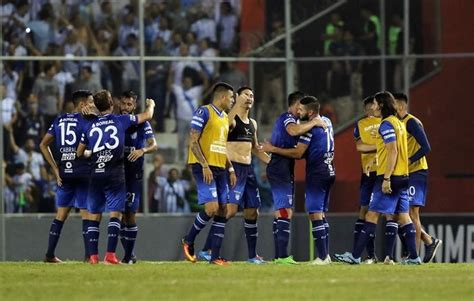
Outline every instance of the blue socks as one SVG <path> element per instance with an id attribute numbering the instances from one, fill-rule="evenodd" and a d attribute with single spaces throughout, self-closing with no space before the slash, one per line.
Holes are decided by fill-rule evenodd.
<path id="1" fill-rule="evenodd" d="M 385 227 L 385 237 L 384 242 L 385 256 L 387 256 L 391 259 L 395 258 L 394 257 L 394 248 L 396 241 L 398 230 L 398 223 L 393 220 L 387 220 Z"/>
<path id="2" fill-rule="evenodd" d="M 355 245 L 356 245 L 358 240 L 360 236 L 360 234 L 364 226 L 365 222 L 366 221 L 362 219 L 358 219 L 355 224 L 353 234 L 353 249 L 355 249 Z"/>
<path id="3" fill-rule="evenodd" d="M 327 246 L 326 241 L 326 231 L 323 220 L 313 220 L 315 221 L 311 221 L 312 225 L 312 231 L 314 243 L 318 253 L 318 257 L 323 260 L 327 257 L 328 252 L 326 246 Z"/>
<path id="4" fill-rule="evenodd" d="M 82 231 L 83 239 L 85 254 L 85 258 L 87 258 L 90 256 L 89 251 L 88 235 L 87 235 L 89 223 L 89 220 L 84 219 L 83 221 L 82 219 Z"/>
<path id="5" fill-rule="evenodd" d="M 249 259 L 257 257 L 256 256 L 256 248 L 258 233 L 257 224 L 257 220 L 253 220 L 245 219 L 244 222 L 244 228 L 247 242 Z"/>
<path id="6" fill-rule="evenodd" d="M 414 223 L 409 222 L 411 223 L 406 224 L 401 227 L 402 232 L 406 245 L 410 260 L 411 259 L 416 259 L 418 256 L 416 248 L 416 230 L 413 224 Z"/>
<path id="7" fill-rule="evenodd" d="M 94 255 L 98 255 L 98 247 L 99 233 L 99 228 L 100 222 L 98 221 L 89 221 L 87 234 L 89 243 L 89 254 L 90 256 Z"/>
<path id="8" fill-rule="evenodd" d="M 220 249 L 222 244 L 223 238 L 224 240 L 225 226 L 227 221 L 226 217 L 214 216 L 214 220 L 212 226 L 211 231 L 213 231 L 212 238 L 211 259 L 211 262 L 219 258 L 220 256 Z"/>
<path id="9" fill-rule="evenodd" d="M 55 251 L 61 232 L 64 222 L 56 219 L 54 219 L 50 227 L 48 243 L 48 247 L 46 255 L 47 257 L 51 258 L 55 256 Z"/>
<path id="10" fill-rule="evenodd" d="M 194 222 L 188 234 L 185 238 L 186 242 L 189 243 L 194 243 L 196 237 L 200 232 L 207 224 L 211 217 L 210 217 L 206 214 L 204 210 L 203 210 L 197 214 Z"/>
<path id="11" fill-rule="evenodd" d="M 125 240 L 125 246 L 124 244 L 125 253 L 124 258 L 127 260 L 131 259 L 133 255 L 134 247 L 138 231 L 138 228 L 136 224 L 131 224 L 129 225 L 124 227 L 124 235 L 123 239 Z"/>
<path id="12" fill-rule="evenodd" d="M 326 240 L 326 249 L 328 255 L 329 253 L 329 225 L 326 218 L 324 217 L 323 216 L 323 220 L 326 233 L 325 242 Z"/>
<path id="13" fill-rule="evenodd" d="M 275 259 L 279 258 L 278 248 L 277 235 L 278 230 L 277 229 L 277 220 L 278 219 L 274 218 L 273 223 L 273 228 L 272 226 L 273 231 L 274 243 L 275 255 Z"/>
<path id="14" fill-rule="evenodd" d="M 279 217 L 281 218 L 277 218 L 277 233 L 276 233 L 278 249 L 278 257 L 281 258 L 285 258 L 289 256 L 288 253 L 287 249 L 289 241 L 290 233 L 290 219 Z"/>
<path id="15" fill-rule="evenodd" d="M 363 251 L 366 247 L 368 242 L 370 239 L 374 239 L 375 237 L 376 224 L 372 223 L 366 221 L 363 228 L 360 233 L 357 241 L 354 246 L 354 248 L 352 254 L 354 258 L 360 258 Z"/>
<path id="16" fill-rule="evenodd" d="M 118 238 L 121 226 L 120 223 L 120 219 L 114 217 L 109 219 L 108 228 L 108 235 L 107 252 L 115 253 L 118 241 Z"/>

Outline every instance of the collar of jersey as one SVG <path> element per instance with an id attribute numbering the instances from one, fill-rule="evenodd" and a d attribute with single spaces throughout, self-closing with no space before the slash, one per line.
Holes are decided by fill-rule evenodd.
<path id="1" fill-rule="evenodd" d="M 219 117 L 223 117 L 223 110 L 221 113 L 218 108 L 217 108 L 211 103 L 210 105 L 219 116 Z"/>

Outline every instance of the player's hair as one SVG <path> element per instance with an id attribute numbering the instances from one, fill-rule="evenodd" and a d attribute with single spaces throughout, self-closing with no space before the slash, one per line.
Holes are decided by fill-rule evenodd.
<path id="1" fill-rule="evenodd" d="M 109 109 L 113 106 L 113 100 L 109 96 L 110 92 L 107 90 L 103 90 L 96 92 L 93 96 L 95 105 L 100 112 L 103 112 Z"/>
<path id="2" fill-rule="evenodd" d="M 306 96 L 305 95 L 303 92 L 299 91 L 297 91 L 290 93 L 288 96 L 288 107 L 291 107 L 295 102 L 299 101 Z"/>
<path id="3" fill-rule="evenodd" d="M 305 96 L 300 100 L 300 104 L 304 105 L 308 110 L 311 110 L 319 114 L 320 108 L 320 103 L 316 97 L 312 96 Z"/>
<path id="4" fill-rule="evenodd" d="M 248 86 L 242 86 L 238 88 L 237 93 L 239 96 L 243 91 L 248 90 L 253 91 L 252 88 L 251 88 Z"/>
<path id="5" fill-rule="evenodd" d="M 393 93 L 394 98 L 397 100 L 402 101 L 408 104 L 408 98 L 406 94 L 402 93 Z"/>
<path id="6" fill-rule="evenodd" d="M 137 100 L 138 96 L 133 90 L 127 90 L 129 91 L 125 91 L 121 94 L 121 98 L 131 98 L 135 101 Z"/>
<path id="7" fill-rule="evenodd" d="M 233 87 L 229 84 L 224 82 L 219 82 L 214 85 L 212 93 L 213 97 L 212 97 L 213 99 L 216 98 L 217 94 L 218 94 L 229 91 L 234 91 Z"/>
<path id="8" fill-rule="evenodd" d="M 381 108 L 381 110 L 382 118 L 386 118 L 392 115 L 396 114 L 395 104 L 395 100 L 393 96 L 390 92 L 386 91 L 382 91 L 384 92 L 379 92 L 374 95 L 374 97 L 377 102 Z"/>
<path id="9" fill-rule="evenodd" d="M 371 96 L 367 96 L 366 99 L 365 97 L 363 101 L 364 105 L 365 106 L 369 104 L 373 103 L 374 97 L 374 95 L 369 95 Z"/>
<path id="10" fill-rule="evenodd" d="M 74 106 L 76 106 L 81 102 L 86 101 L 88 97 L 93 95 L 93 93 L 91 91 L 87 90 L 77 90 L 72 93 L 72 99 Z"/>

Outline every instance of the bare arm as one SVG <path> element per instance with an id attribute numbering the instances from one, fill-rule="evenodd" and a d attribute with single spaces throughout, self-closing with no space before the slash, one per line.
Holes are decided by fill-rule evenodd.
<path id="1" fill-rule="evenodd" d="M 5 123 L 4 127 L 8 130 L 9 136 L 10 145 L 12 149 L 14 154 L 17 154 L 19 150 L 20 149 L 16 143 L 15 139 L 14 138 L 12 125 L 11 124 L 7 125 Z"/>
<path id="2" fill-rule="evenodd" d="M 138 119 L 138 124 L 144 123 L 145 121 L 149 121 L 153 118 L 155 103 L 153 99 L 146 98 L 146 107 L 145 111 L 141 113 L 136 115 Z"/>
<path id="3" fill-rule="evenodd" d="M 77 155 L 78 157 L 82 157 L 83 156 L 86 149 L 86 145 L 82 143 L 79 143 L 78 147 L 77 148 Z"/>
<path id="4" fill-rule="evenodd" d="M 266 151 L 287 157 L 297 159 L 301 159 L 303 156 L 305 152 L 308 147 L 308 145 L 299 142 L 295 148 L 287 148 L 289 149 L 276 147 L 267 142 L 266 141 L 263 145 L 263 150 Z"/>
<path id="5" fill-rule="evenodd" d="M 390 142 L 385 145 L 387 150 L 387 164 L 385 169 L 384 178 L 390 178 L 394 170 L 397 159 L 397 155 L 398 153 L 397 148 L 396 141 L 392 141 L 394 142 Z"/>
<path id="6" fill-rule="evenodd" d="M 358 152 L 365 153 L 372 153 L 376 152 L 376 145 L 369 144 L 363 143 L 360 139 L 356 141 L 356 148 Z"/>
<path id="7" fill-rule="evenodd" d="M 315 118 L 303 124 L 297 124 L 293 123 L 287 126 L 286 129 L 289 135 L 294 136 L 299 136 L 309 131 L 314 127 L 316 126 L 326 128 L 327 126 L 322 119 L 318 118 Z"/>
<path id="8" fill-rule="evenodd" d="M 261 152 L 260 149 L 261 147 L 258 142 L 257 129 L 257 124 L 255 120 L 254 119 L 250 119 L 253 124 L 255 129 L 255 133 L 252 144 L 252 153 L 259 159 L 263 162 L 267 164 L 269 163 L 271 158 L 270 157 L 266 152 Z"/>
<path id="9" fill-rule="evenodd" d="M 199 139 L 202 133 L 194 129 L 190 129 L 189 141 L 190 147 L 192 152 L 199 162 L 203 168 L 205 167 L 209 167 L 208 163 L 206 159 L 203 154 L 201 147 L 199 143 Z"/>
<path id="10" fill-rule="evenodd" d="M 59 170 L 57 165 L 53 157 L 49 146 L 54 140 L 54 136 L 48 133 L 46 133 L 39 145 L 41 153 L 43 154 L 43 156 L 46 160 L 52 169 L 56 177 L 57 184 L 60 186 L 62 185 L 62 181 L 59 174 Z M 46 171 L 43 165 L 41 171 L 41 172 L 43 179 L 46 179 Z"/>

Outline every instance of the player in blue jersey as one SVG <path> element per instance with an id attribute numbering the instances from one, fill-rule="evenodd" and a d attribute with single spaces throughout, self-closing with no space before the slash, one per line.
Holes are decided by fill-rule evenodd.
<path id="1" fill-rule="evenodd" d="M 249 117 L 249 112 L 254 103 L 254 94 L 252 88 L 243 86 L 238 89 L 236 101 L 228 115 L 230 130 L 227 141 L 227 153 L 235 170 L 237 181 L 235 187 L 230 187 L 229 196 L 229 201 L 226 207 L 226 217 L 228 220 L 234 217 L 240 207 L 243 211 L 244 221 L 244 227 L 248 250 L 248 263 L 259 264 L 265 263 L 262 257 L 258 256 L 256 249 L 258 233 L 257 223 L 258 213 L 261 204 L 259 192 L 255 175 L 252 164 L 252 153 L 265 163 L 268 164 L 270 157 L 265 153 L 259 151 L 259 145 L 257 137 L 257 124 L 255 120 Z M 199 259 L 209 261 L 211 256 L 211 241 L 213 233 L 210 231 L 203 250 L 198 253 Z"/>
<path id="2" fill-rule="evenodd" d="M 130 127 L 126 132 L 124 156 L 125 164 L 126 200 L 125 210 L 123 214 L 120 234 L 121 240 L 125 253 L 122 263 L 136 263 L 136 258 L 133 251 L 138 230 L 135 217 L 141 199 L 144 157 L 145 154 L 155 152 L 158 148 L 152 128 L 148 121 L 139 125 Z M 127 91 L 122 94 L 120 104 L 120 113 L 123 115 L 129 115 L 134 114 L 137 106 L 137 95 L 132 91 Z"/>
<path id="3" fill-rule="evenodd" d="M 294 159 L 277 154 L 272 154 L 271 159 L 266 169 L 268 180 L 271 186 L 274 205 L 274 216 L 273 229 L 275 244 L 275 263 L 282 264 L 296 264 L 292 256 L 289 255 L 287 250 L 290 234 L 290 222 L 293 213 L 294 183 Z M 298 108 L 300 100 L 305 96 L 302 92 L 294 92 L 288 95 L 288 111 L 280 115 L 275 124 L 272 132 L 271 141 L 271 145 L 281 148 L 294 148 L 298 141 L 298 137 L 311 129 L 315 126 L 326 126 L 318 119 L 314 119 L 304 124 L 298 124 Z"/>
<path id="4" fill-rule="evenodd" d="M 74 112 L 65 114 L 56 118 L 43 138 L 40 144 L 40 149 L 44 157 L 51 167 L 55 175 L 57 183 L 56 203 L 57 209 L 57 214 L 51 225 L 49 233 L 48 249 L 44 261 L 52 263 L 58 263 L 62 261 L 55 256 L 55 251 L 61 232 L 63 225 L 69 214 L 72 208 L 79 208 L 82 219 L 82 230 L 84 242 L 86 261 L 89 256 L 88 252 L 87 233 L 88 222 L 87 205 L 88 177 L 90 173 L 90 165 L 86 159 L 76 157 L 76 149 L 80 141 L 80 135 L 84 126 L 88 122 L 80 112 L 85 108 L 94 106 L 92 94 L 90 91 L 80 90 L 72 93 L 72 98 L 75 108 Z M 58 158 L 59 166 L 54 159 L 51 152 L 50 145 L 53 141 L 61 157 Z"/>
<path id="5" fill-rule="evenodd" d="M 328 118 L 319 116 L 320 104 L 316 98 L 312 96 L 305 96 L 300 102 L 298 113 L 300 120 L 312 122 L 317 119 L 317 124 L 323 121 L 327 127 L 314 127 L 309 131 L 300 136 L 298 143 L 295 148 L 282 148 L 274 146 L 268 143 L 262 145 L 263 150 L 271 152 L 273 157 L 275 154 L 290 158 L 299 159 L 303 157 L 306 159 L 306 209 L 312 224 L 312 230 L 315 247 L 319 256 L 311 263 L 317 265 L 323 265 L 330 264 L 331 260 L 328 252 L 329 242 L 329 225 L 324 215 L 328 210 L 330 191 L 335 179 L 335 169 L 333 164 L 334 152 L 334 137 L 332 123 Z"/>
<path id="6" fill-rule="evenodd" d="M 90 122 L 83 131 L 77 151 L 77 155 L 81 157 L 85 154 L 86 148 L 91 151 L 92 164 L 91 179 L 87 199 L 87 203 L 90 221 L 88 229 L 90 260 L 92 264 L 98 264 L 98 249 L 99 227 L 102 214 L 106 209 L 110 214 L 110 219 L 108 225 L 108 236 L 107 251 L 103 262 L 107 264 L 120 264 L 115 253 L 118 240 L 122 212 L 125 211 L 126 188 L 125 184 L 124 163 L 125 133 L 131 127 L 149 121 L 153 117 L 154 101 L 147 98 L 145 112 L 135 115 L 113 115 L 113 101 L 109 91 L 103 90 L 94 94 L 94 103 L 100 114 L 97 118 Z"/>
<path id="7" fill-rule="evenodd" d="M 407 134 L 405 126 L 396 116 L 395 100 L 390 92 L 379 92 L 374 97 L 373 111 L 374 116 L 382 118 L 377 137 L 377 177 L 373 193 L 373 198 L 369 205 L 368 211 L 365 217 L 364 226 L 352 251 L 341 254 L 335 254 L 335 258 L 339 261 L 351 264 L 361 264 L 361 255 L 369 240 L 374 237 L 377 223 L 381 214 L 391 215 L 398 214 L 397 221 L 403 233 L 409 254 L 402 264 L 421 264 L 421 260 L 418 256 L 415 238 L 416 231 L 409 215 L 408 192 L 408 157 Z M 396 233 L 395 230 L 389 242 L 385 241 L 385 254 L 392 254 L 395 243 Z"/>
<path id="8" fill-rule="evenodd" d="M 441 240 L 431 236 L 423 229 L 420 219 L 420 208 L 425 206 L 427 190 L 427 186 L 428 166 L 426 156 L 431 150 L 429 142 L 423 126 L 420 120 L 408 112 L 408 97 L 402 93 L 394 93 L 397 107 L 397 114 L 401 121 L 405 123 L 408 135 L 409 176 L 409 190 L 408 188 L 410 207 L 410 216 L 416 228 L 416 236 L 417 250 L 419 251 L 421 240 L 425 243 L 425 254 L 423 262 L 427 263 L 432 261 L 438 248 L 442 244 Z M 401 255 L 406 258 L 406 247 L 405 252 Z"/>

